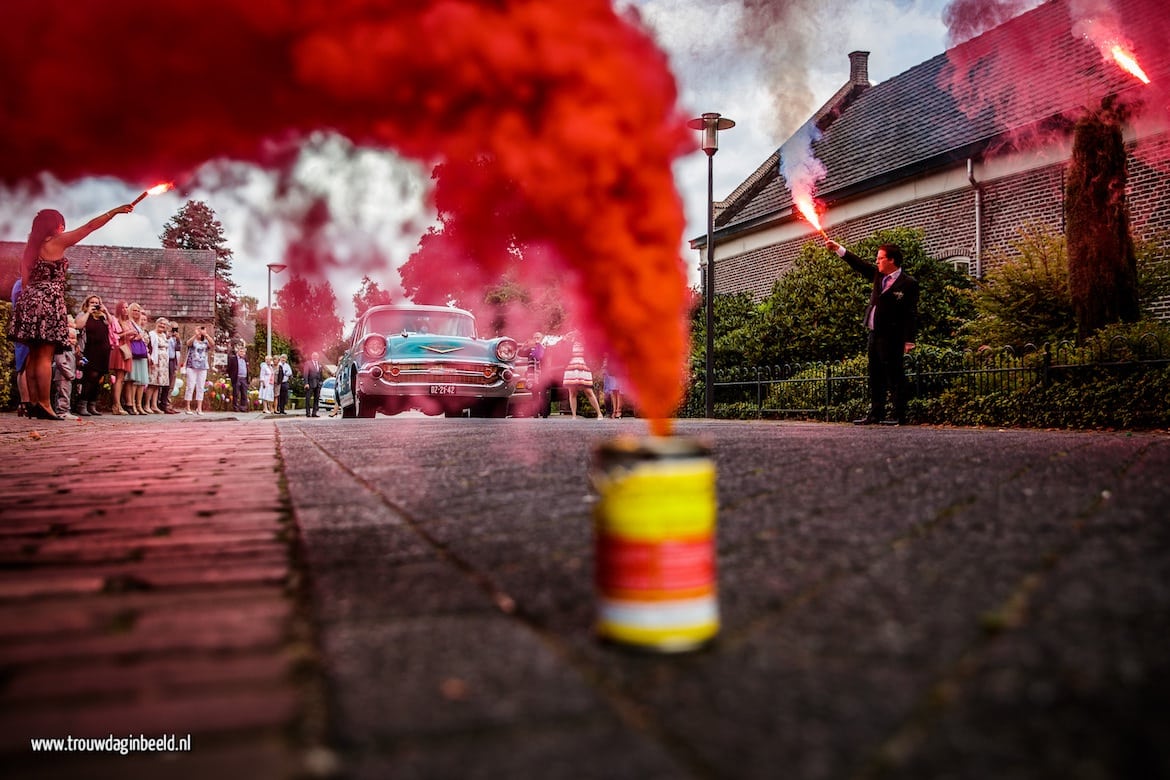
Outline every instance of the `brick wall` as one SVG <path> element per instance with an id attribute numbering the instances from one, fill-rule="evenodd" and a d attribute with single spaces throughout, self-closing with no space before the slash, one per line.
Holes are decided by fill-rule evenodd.
<path id="1" fill-rule="evenodd" d="M 983 183 L 983 271 L 990 271 L 998 259 L 1011 252 L 1011 244 L 1018 239 L 1020 229 L 1030 224 L 1047 225 L 1058 231 L 1063 230 L 1064 183 L 1066 164 L 1061 163 Z M 884 228 L 909 227 L 925 230 L 925 249 L 935 258 L 975 257 L 974 191 L 963 189 L 893 207 L 834 227 L 833 238 L 844 243 L 856 242 Z M 1134 237 L 1141 240 L 1170 232 L 1170 134 L 1144 139 L 1139 149 L 1130 148 L 1128 194 Z M 758 300 L 769 295 L 774 283 L 793 263 L 809 237 L 775 244 L 731 257 L 721 257 L 716 247 L 716 288 L 719 293 L 749 292 Z M 1170 300 L 1159 304 L 1160 315 L 1170 319 Z"/>
<path id="2" fill-rule="evenodd" d="M 1131 150 L 1129 165 L 1128 195 L 1133 233 L 1138 238 L 1150 238 L 1160 234 L 1170 234 L 1170 135 L 1163 135 L 1155 141 L 1145 141 L 1136 154 Z"/>

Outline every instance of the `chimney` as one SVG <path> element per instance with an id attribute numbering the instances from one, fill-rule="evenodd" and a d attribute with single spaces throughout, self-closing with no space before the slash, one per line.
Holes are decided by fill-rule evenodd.
<path id="1" fill-rule="evenodd" d="M 849 53 L 850 65 L 850 83 L 867 86 L 870 85 L 868 74 L 868 58 L 870 53 L 866 51 L 855 51 Z"/>

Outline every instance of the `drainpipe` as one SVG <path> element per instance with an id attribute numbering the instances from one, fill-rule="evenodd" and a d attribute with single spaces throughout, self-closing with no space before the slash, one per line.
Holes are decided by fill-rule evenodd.
<path id="1" fill-rule="evenodd" d="M 967 172 L 968 180 L 974 190 L 975 206 L 975 248 L 974 252 L 975 272 L 976 279 L 982 279 L 982 190 L 974 175 L 974 164 L 973 159 L 967 158 Z"/>

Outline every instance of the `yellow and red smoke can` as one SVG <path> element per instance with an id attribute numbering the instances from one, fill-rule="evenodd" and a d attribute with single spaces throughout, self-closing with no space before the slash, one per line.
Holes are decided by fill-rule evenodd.
<path id="1" fill-rule="evenodd" d="M 694 438 L 668 436 L 640 438 L 625 437 L 606 441 L 596 448 L 591 478 L 599 497 L 594 509 L 595 552 L 596 632 L 604 639 L 656 652 L 680 652 L 695 649 L 714 639 L 719 630 L 716 560 L 716 474 L 709 447 Z"/>

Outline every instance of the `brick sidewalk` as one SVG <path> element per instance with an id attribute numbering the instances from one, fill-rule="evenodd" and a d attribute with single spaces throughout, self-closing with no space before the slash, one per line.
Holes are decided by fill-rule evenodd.
<path id="1" fill-rule="evenodd" d="M 0 481 L 0 756 L 8 777 L 152 777 L 164 769 L 170 777 L 286 777 L 303 770 L 303 745 L 314 743 L 322 728 L 313 649 L 302 615 L 294 569 L 295 535 L 278 471 L 277 426 L 256 416 L 206 415 L 200 418 L 105 418 L 56 423 L 34 422 L 0 415 Z M 91 753 L 37 754 L 29 747 L 31 737 L 107 737 L 192 735 L 191 754 L 113 756 Z"/>

